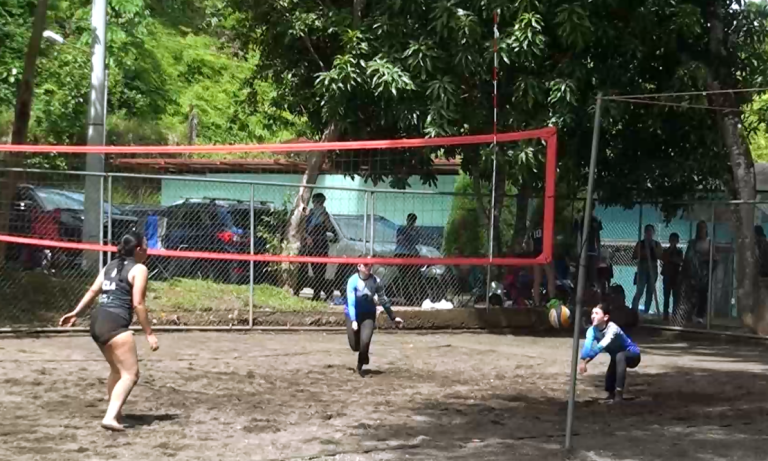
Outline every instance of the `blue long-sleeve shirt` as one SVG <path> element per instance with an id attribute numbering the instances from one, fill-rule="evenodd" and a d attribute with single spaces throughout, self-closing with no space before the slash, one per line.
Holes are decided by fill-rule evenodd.
<path id="1" fill-rule="evenodd" d="M 631 341 L 621 329 L 614 322 L 608 322 L 605 328 L 601 330 L 596 325 L 589 328 L 586 334 L 586 340 L 581 353 L 581 360 L 591 360 L 604 351 L 612 356 L 625 351 L 636 354 L 641 354 L 637 345 Z"/>
<path id="2" fill-rule="evenodd" d="M 376 303 L 373 296 L 377 295 L 380 303 L 386 312 L 390 319 L 394 321 L 394 315 L 391 309 L 391 303 L 384 293 L 383 287 L 378 278 L 372 274 L 365 279 L 360 278 L 359 274 L 354 274 L 349 279 L 347 285 L 347 300 L 345 312 L 351 321 L 356 321 L 358 313 L 376 313 Z"/>

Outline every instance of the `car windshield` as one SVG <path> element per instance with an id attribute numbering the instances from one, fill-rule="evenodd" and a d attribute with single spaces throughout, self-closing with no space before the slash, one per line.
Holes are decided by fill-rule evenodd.
<path id="1" fill-rule="evenodd" d="M 35 192 L 40 198 L 44 206 L 47 210 L 62 209 L 68 209 L 80 211 L 84 211 L 84 194 L 80 192 L 62 190 L 45 188 L 35 188 Z M 121 214 L 120 210 L 113 206 L 112 209 L 112 214 L 117 215 Z M 108 213 L 108 204 L 104 202 L 104 212 Z"/>
<path id="2" fill-rule="evenodd" d="M 353 241 L 363 241 L 364 229 L 364 219 L 363 215 L 342 215 L 340 216 L 334 216 L 335 220 L 346 238 Z M 396 243 L 397 230 L 398 226 L 393 222 L 381 216 L 374 216 L 374 243 Z M 366 236 L 366 240 L 370 240 L 370 221 L 367 230 L 365 230 Z"/>

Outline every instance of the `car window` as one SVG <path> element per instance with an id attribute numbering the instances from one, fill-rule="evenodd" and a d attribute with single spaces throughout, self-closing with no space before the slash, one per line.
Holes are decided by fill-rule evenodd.
<path id="1" fill-rule="evenodd" d="M 51 211 L 55 209 L 68 209 L 80 211 L 84 211 L 84 194 L 80 192 L 39 187 L 34 189 L 41 201 L 43 206 L 47 211 Z M 119 209 L 113 206 L 112 209 L 112 214 L 117 215 L 121 214 Z M 104 206 L 105 213 L 108 213 L 108 205 L 105 201 Z"/>
<path id="2" fill-rule="evenodd" d="M 344 216 L 333 216 L 342 233 L 348 240 L 357 241 L 363 241 L 364 227 L 364 219 L 362 215 L 348 215 Z M 380 216 L 374 216 L 374 242 L 383 243 L 396 243 L 397 225 L 393 222 Z M 365 231 L 365 241 L 370 240 L 370 226 Z"/>

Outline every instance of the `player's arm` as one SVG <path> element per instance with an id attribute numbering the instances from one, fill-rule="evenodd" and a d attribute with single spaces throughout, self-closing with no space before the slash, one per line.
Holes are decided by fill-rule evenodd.
<path id="1" fill-rule="evenodd" d="M 91 305 L 96 298 L 98 297 L 102 290 L 102 286 L 104 281 L 104 274 L 103 269 L 97 277 L 72 314 L 76 315 Z"/>
<path id="2" fill-rule="evenodd" d="M 377 278 L 376 289 L 376 295 L 380 303 L 390 319 L 393 323 L 396 319 L 391 308 L 391 300 L 386 296 L 383 285 Z"/>
<path id="3" fill-rule="evenodd" d="M 137 264 L 130 272 L 133 277 L 132 284 L 133 285 L 132 296 L 133 307 L 139 322 L 146 336 L 152 336 L 152 330 L 148 315 L 148 311 L 145 304 L 147 283 L 148 279 L 148 272 L 147 267 L 142 264 Z"/>
<path id="4" fill-rule="evenodd" d="M 322 214 L 321 218 L 323 223 L 324 231 L 333 235 L 333 241 L 338 240 L 338 236 L 335 228 L 331 222 L 328 212 L 327 211 Z"/>
<path id="5" fill-rule="evenodd" d="M 595 352 L 594 341 L 594 327 L 590 327 L 587 331 L 586 335 L 586 339 L 581 353 L 581 360 L 587 363 L 594 359 L 598 355 L 600 351 Z"/>
<path id="6" fill-rule="evenodd" d="M 346 290 L 347 296 L 347 301 L 345 307 L 346 313 L 352 323 L 356 321 L 356 297 L 357 275 L 353 274 L 348 280 Z"/>
<path id="7" fill-rule="evenodd" d="M 73 311 L 64 315 L 59 322 L 59 326 L 63 326 L 68 327 L 73 325 L 79 313 L 90 306 L 102 291 L 102 285 L 104 281 L 104 272 L 102 270 L 86 293 Z"/>

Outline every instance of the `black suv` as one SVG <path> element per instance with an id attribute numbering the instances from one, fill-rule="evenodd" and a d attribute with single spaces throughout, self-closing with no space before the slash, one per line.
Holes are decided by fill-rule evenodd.
<path id="1" fill-rule="evenodd" d="M 44 239 L 82 242 L 85 201 L 84 192 L 23 184 L 17 187 L 9 222 L 10 233 L 16 235 Z M 112 224 L 112 242 L 108 242 L 108 228 L 109 205 L 104 203 L 103 226 L 104 243 L 115 244 L 118 239 L 137 224 L 137 219 L 123 214 L 121 210 L 115 206 L 111 206 Z M 8 260 L 21 260 L 26 268 L 41 267 L 40 257 L 28 257 L 34 254 L 40 253 L 39 249 L 23 245 L 9 245 Z M 63 251 L 57 252 L 68 266 L 79 262 L 82 255 L 81 251 Z"/>
<path id="2" fill-rule="evenodd" d="M 173 204 L 157 213 L 166 219 L 165 231 L 162 237 L 163 248 L 169 250 L 248 254 L 250 250 L 250 215 L 248 202 L 225 199 L 187 199 Z M 249 263 L 245 261 L 233 261 L 209 259 L 173 258 L 167 266 L 171 276 L 197 276 L 230 283 L 247 283 L 249 279 Z M 256 230 L 273 209 L 272 204 L 268 202 L 255 202 L 254 207 L 254 222 Z M 268 264 L 256 262 L 254 278 L 255 283 L 266 283 L 270 281 Z M 267 241 L 257 233 L 254 237 L 254 254 L 267 253 Z"/>

